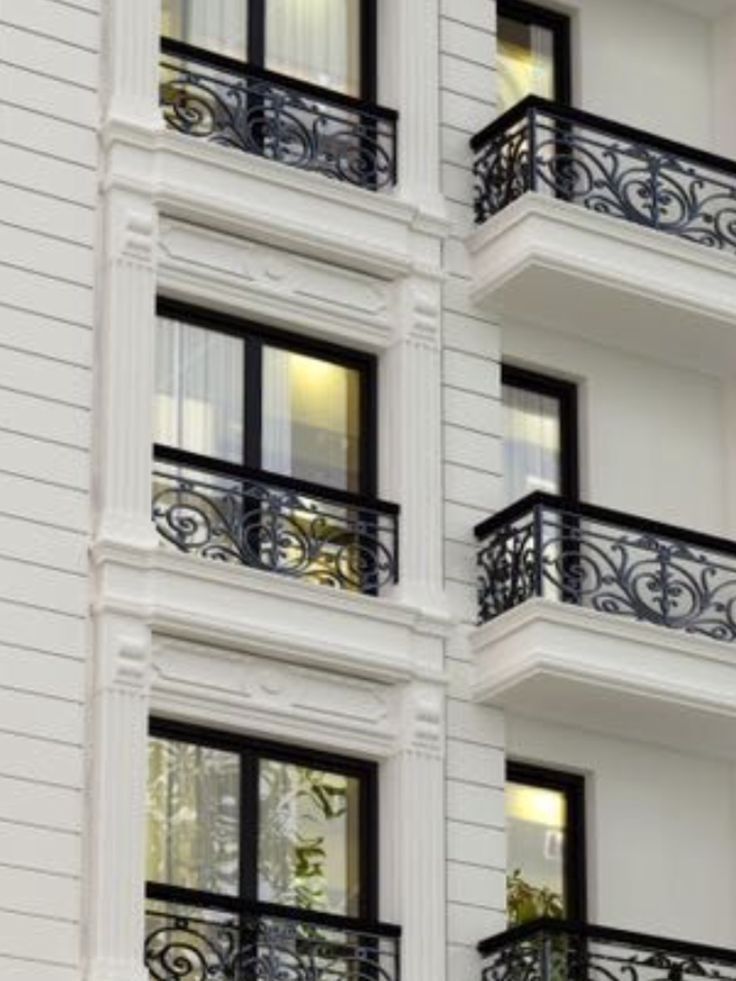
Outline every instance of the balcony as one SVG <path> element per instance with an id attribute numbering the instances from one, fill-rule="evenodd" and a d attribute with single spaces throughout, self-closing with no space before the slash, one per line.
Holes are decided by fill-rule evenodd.
<path id="1" fill-rule="evenodd" d="M 352 592 L 378 596 L 382 589 L 398 582 L 398 506 L 274 474 L 237 466 L 214 470 L 205 458 L 160 446 L 155 448 L 152 513 L 154 524 L 163 541 L 180 551 L 222 563 L 231 563 Z"/>
<path id="2" fill-rule="evenodd" d="M 642 353 L 718 370 L 719 359 L 736 348 L 736 163 L 581 111 L 530 96 L 473 138 L 477 230 L 470 239 L 475 300 L 491 312 L 574 333 Z"/>
<path id="3" fill-rule="evenodd" d="M 473 640 L 477 661 L 476 696 L 482 701 L 556 721 L 578 718 L 579 724 L 610 733 L 686 745 L 695 737 L 718 753 L 736 754 L 733 726 L 736 705 L 736 543 L 606 509 L 538 493 L 521 500 L 478 526 L 479 624 Z"/>
<path id="4" fill-rule="evenodd" d="M 396 150 L 397 113 L 389 109 L 220 56 L 170 39 L 162 39 L 162 55 L 160 65 L 160 102 L 167 127 L 198 140 L 235 149 L 365 189 L 378 190 L 395 184 L 397 171 Z"/>
<path id="5" fill-rule="evenodd" d="M 592 981 L 603 978 L 607 981 L 686 981 L 690 979 L 715 978 L 725 981 L 736 978 L 736 952 L 728 950 L 591 925 L 552 920 L 539 920 L 487 939 L 477 946 L 483 958 L 482 981 L 519 981 L 530 978 L 540 981 Z"/>
<path id="6" fill-rule="evenodd" d="M 400 928 L 317 913 L 303 913 L 265 904 L 253 904 L 244 912 L 219 908 L 150 903 L 146 914 L 145 965 L 151 981 L 229 981 L 251 978 L 287 978 L 291 981 L 400 981 L 399 966 Z"/>

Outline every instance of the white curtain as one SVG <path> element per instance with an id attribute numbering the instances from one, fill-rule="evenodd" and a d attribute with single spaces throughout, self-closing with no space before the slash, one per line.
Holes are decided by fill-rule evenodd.
<path id="1" fill-rule="evenodd" d="M 242 61 L 246 59 L 247 41 L 247 0 L 163 0 L 163 24 L 164 34 L 204 49 L 224 54 Z"/>
<path id="2" fill-rule="evenodd" d="M 156 442 L 188 451 L 236 463 L 242 462 L 244 397 L 244 346 L 241 339 L 219 332 L 159 317 L 156 350 Z"/>
<path id="3" fill-rule="evenodd" d="M 290 353 L 281 349 L 265 346 L 262 350 L 263 395 L 262 402 L 262 465 L 264 469 L 293 476 L 292 447 L 292 414 L 291 381 L 289 367 Z"/>
<path id="4" fill-rule="evenodd" d="M 560 493 L 560 428 L 558 400 L 513 386 L 502 386 L 505 436 L 504 445 L 504 469 L 506 501 L 511 503 L 534 491 L 540 490 L 552 493 Z"/>
<path id="5" fill-rule="evenodd" d="M 359 95 L 360 65 L 359 45 L 360 35 L 360 0 L 267 0 L 266 49 L 266 68 L 353 95 Z"/>
<path id="6" fill-rule="evenodd" d="M 554 98 L 554 37 L 549 29 L 535 25 L 525 25 L 511 19 L 499 18 L 498 55 L 498 105 L 499 113 L 507 110 L 527 96 L 533 94 L 548 98 Z"/>

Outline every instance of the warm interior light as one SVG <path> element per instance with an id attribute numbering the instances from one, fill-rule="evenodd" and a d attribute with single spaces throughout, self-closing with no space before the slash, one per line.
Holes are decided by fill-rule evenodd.
<path id="1" fill-rule="evenodd" d="M 565 800 L 563 795 L 558 792 L 541 788 L 516 784 L 508 784 L 506 794 L 506 812 L 509 819 L 542 825 L 551 829 L 563 830 L 565 825 Z"/>

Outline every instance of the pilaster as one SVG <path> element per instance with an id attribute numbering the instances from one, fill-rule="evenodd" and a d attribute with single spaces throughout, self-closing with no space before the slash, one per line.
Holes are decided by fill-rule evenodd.
<path id="1" fill-rule="evenodd" d="M 95 627 L 96 656 L 90 729 L 92 749 L 89 835 L 86 970 L 86 981 L 146 981 L 147 977 L 143 964 L 145 873 L 145 814 L 147 725 L 150 679 L 151 638 L 149 629 L 139 621 L 104 613 L 98 615 Z"/>
<path id="2" fill-rule="evenodd" d="M 445 903 L 444 770 L 443 748 L 444 744 L 443 691 L 440 686 L 415 683 L 406 686 L 401 695 L 401 734 L 395 755 L 381 765 L 381 918 L 402 926 L 402 976 L 405 981 L 445 981 Z"/>
<path id="3" fill-rule="evenodd" d="M 163 123 L 158 104 L 159 51 L 161 27 L 160 3 L 149 0 L 111 0 L 103 8 L 105 18 L 104 27 L 105 74 L 104 78 L 103 99 L 107 118 L 113 118 L 142 126 L 161 128 Z"/>

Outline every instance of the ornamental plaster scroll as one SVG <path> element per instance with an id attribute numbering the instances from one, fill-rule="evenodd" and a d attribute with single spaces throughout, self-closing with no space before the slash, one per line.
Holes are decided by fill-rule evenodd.
<path id="1" fill-rule="evenodd" d="M 392 313 L 391 284 L 381 279 L 261 244 L 170 219 L 162 219 L 158 244 L 158 256 L 162 281 L 189 282 L 218 290 L 225 286 L 236 298 L 239 294 L 245 300 L 275 299 L 301 312 L 311 309 L 317 316 L 322 311 L 360 325 L 361 329 L 376 335 L 377 340 L 390 332 Z"/>
<path id="2" fill-rule="evenodd" d="M 191 643 L 159 635 L 154 642 L 153 665 L 153 704 L 195 721 L 208 720 L 231 723 L 234 718 L 245 730 L 293 740 L 296 735 L 341 749 L 383 754 L 382 745 L 391 746 L 397 737 L 397 718 L 392 687 L 381 683 L 366 682 L 335 673 L 300 667 L 288 662 Z"/>

